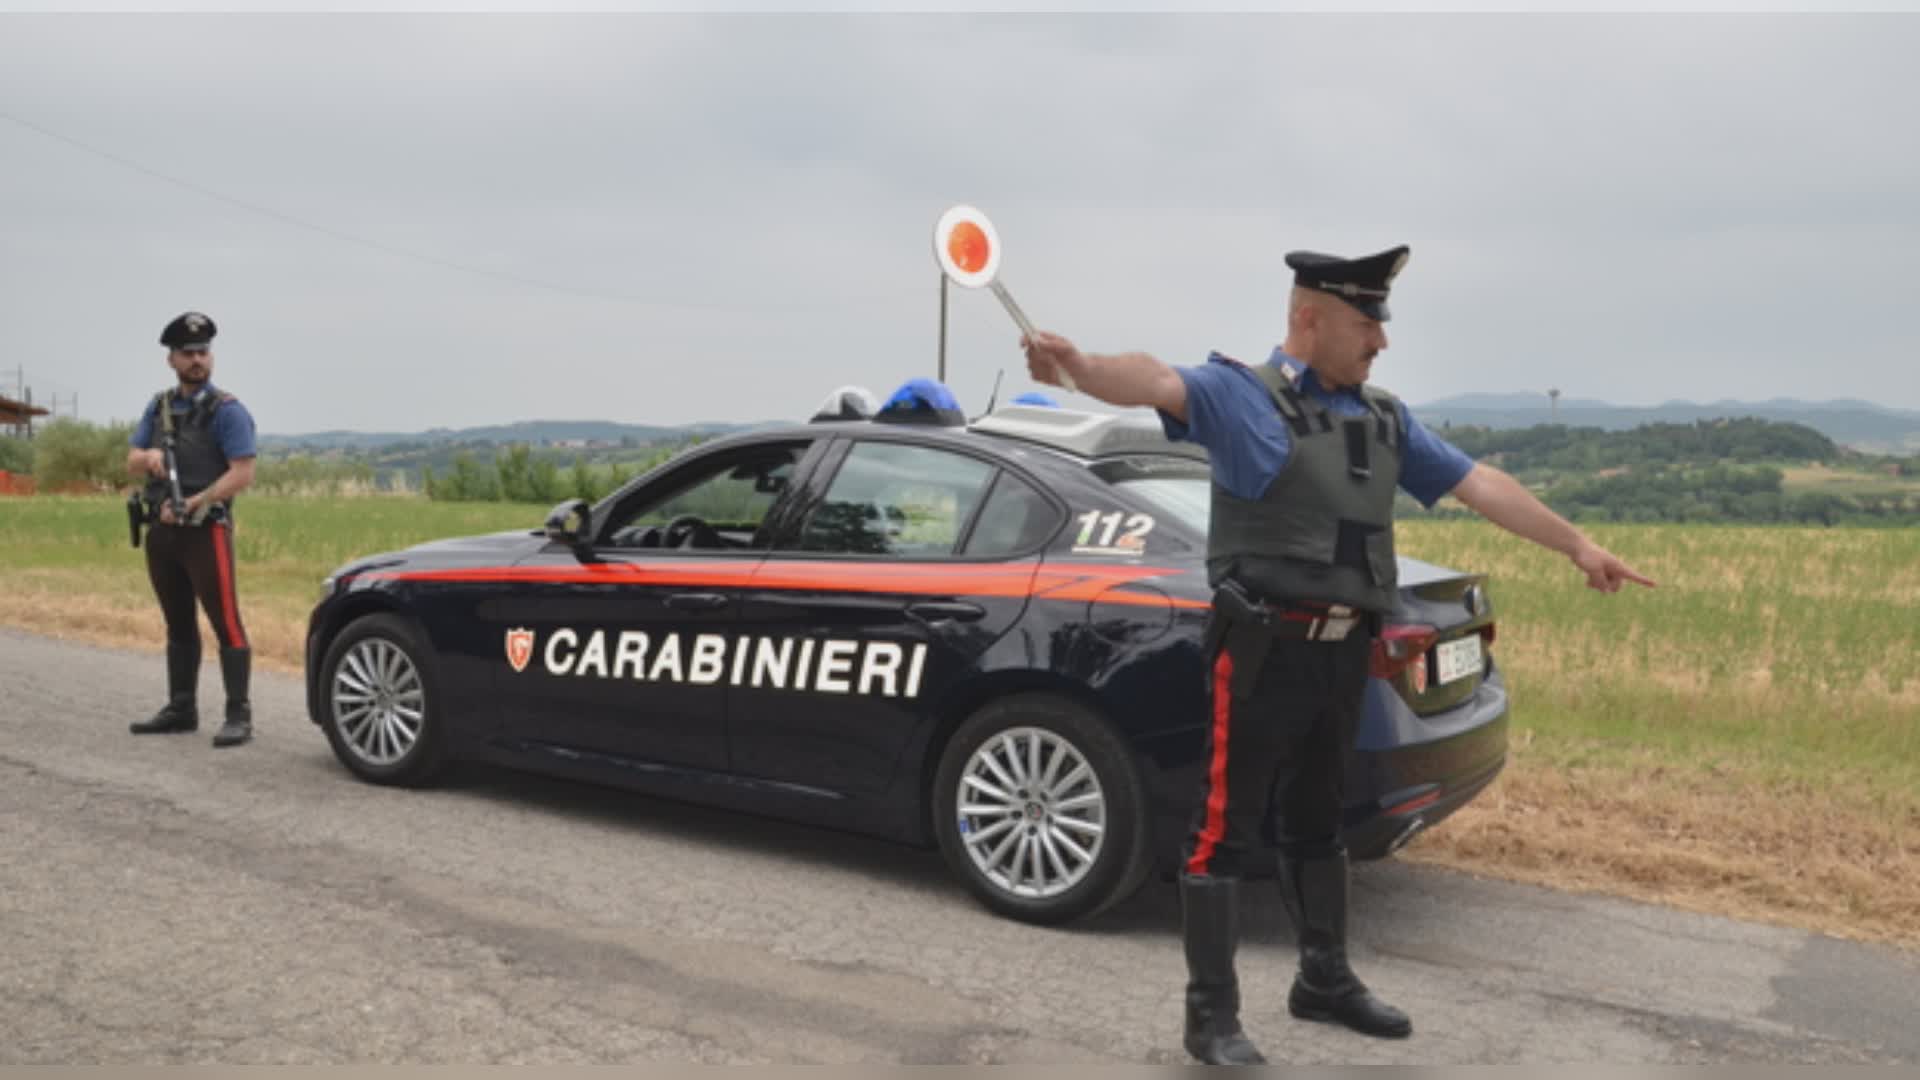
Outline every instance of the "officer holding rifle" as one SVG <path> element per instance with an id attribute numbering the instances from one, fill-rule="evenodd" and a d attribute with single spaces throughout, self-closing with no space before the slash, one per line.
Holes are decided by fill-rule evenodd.
<path id="1" fill-rule="evenodd" d="M 215 747 L 239 745 L 252 737 L 249 689 L 251 651 L 238 608 L 234 569 L 232 500 L 253 482 L 256 452 L 254 420 L 238 399 L 212 386 L 214 321 L 202 313 L 188 311 L 167 324 L 159 338 L 178 382 L 152 398 L 132 435 L 127 472 L 145 481 L 144 489 L 129 498 L 132 541 L 138 547 L 144 527 L 148 574 L 167 626 L 167 702 L 152 718 L 129 725 L 134 734 L 190 732 L 198 730 L 197 685 L 202 650 L 195 605 L 205 610 L 220 645 L 220 663 L 226 695 L 224 723 L 212 740 Z"/>

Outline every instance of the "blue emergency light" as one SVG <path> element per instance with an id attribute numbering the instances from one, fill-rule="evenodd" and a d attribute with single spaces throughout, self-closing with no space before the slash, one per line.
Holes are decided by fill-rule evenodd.
<path id="1" fill-rule="evenodd" d="M 922 377 L 910 380 L 897 389 L 885 402 L 874 417 L 875 422 L 964 426 L 966 418 L 951 390 L 937 380 Z"/>

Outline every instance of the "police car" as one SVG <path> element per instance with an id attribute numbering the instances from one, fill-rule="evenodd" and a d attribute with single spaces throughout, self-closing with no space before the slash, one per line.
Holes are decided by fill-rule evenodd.
<path id="1" fill-rule="evenodd" d="M 541 529 L 441 541 L 349 562 L 328 579 L 305 645 L 309 713 L 348 770 L 372 783 L 422 785 L 451 759 L 481 759 L 554 775 L 939 847 L 956 874 L 994 911 L 1036 923 L 1063 923 L 1128 896 L 1150 873 L 1174 871 L 1204 759 L 1208 710 L 1201 642 L 1211 594 L 1203 569 L 1210 480 L 1203 450 L 1167 440 L 1153 420 L 1014 403 L 968 422 L 940 384 L 918 379 L 879 407 L 858 390 L 837 391 L 812 421 L 736 433 L 687 450 L 595 504 L 561 504 Z M 1355 858 L 1379 858 L 1454 811 L 1491 781 L 1506 761 L 1508 694 L 1489 650 L 1496 630 L 1483 576 L 1401 558 L 1401 610 L 1376 644 L 1365 712 L 1349 762 L 1345 838 Z"/>

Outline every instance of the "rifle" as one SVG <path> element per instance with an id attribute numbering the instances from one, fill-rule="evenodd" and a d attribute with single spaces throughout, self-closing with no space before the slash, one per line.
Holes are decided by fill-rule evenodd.
<path id="1" fill-rule="evenodd" d="M 172 390 L 160 395 L 156 402 L 156 417 L 161 429 L 161 445 L 166 479 L 164 497 L 176 524 L 190 524 L 187 502 L 180 482 L 176 454 L 176 435 L 172 409 Z M 143 489 L 130 494 L 127 503 L 131 545 L 137 549 L 140 545 L 141 526 L 158 519 L 159 493 L 153 489 L 160 486 L 158 481 L 149 479 Z"/>
<path id="2" fill-rule="evenodd" d="M 175 524 L 188 524 L 187 504 L 180 485 L 175 450 L 176 440 L 169 408 L 169 415 L 164 427 L 162 445 L 168 488 L 168 501 Z"/>

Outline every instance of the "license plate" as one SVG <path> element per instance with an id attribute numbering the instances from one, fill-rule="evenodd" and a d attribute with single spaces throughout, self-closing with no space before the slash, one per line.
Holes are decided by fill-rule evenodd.
<path id="1" fill-rule="evenodd" d="M 1466 637 L 1441 643 L 1436 648 L 1436 671 L 1438 684 L 1446 684 L 1481 672 L 1483 668 L 1482 639 L 1476 634 Z"/>

